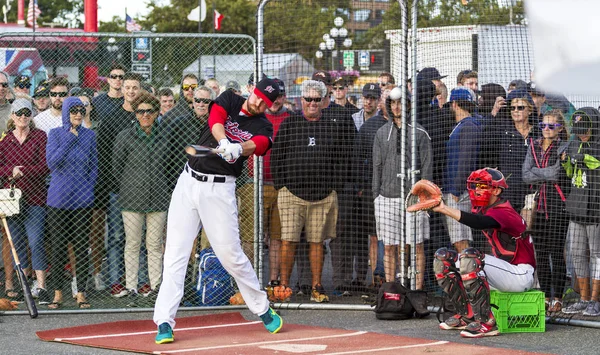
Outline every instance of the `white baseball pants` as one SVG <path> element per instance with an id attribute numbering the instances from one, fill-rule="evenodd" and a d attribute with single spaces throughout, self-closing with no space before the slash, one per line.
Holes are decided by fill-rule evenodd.
<path id="1" fill-rule="evenodd" d="M 208 182 L 200 182 L 184 170 L 180 176 L 170 202 L 167 225 L 167 235 L 162 282 L 155 306 L 153 319 L 157 326 L 167 321 L 173 329 L 176 323 L 174 319 L 183 294 L 185 275 L 194 240 L 203 226 L 211 246 L 222 264 L 234 279 L 250 311 L 258 316 L 268 312 L 269 303 L 265 292 L 261 290 L 259 282 L 251 263 L 242 250 L 239 233 L 237 203 L 235 193 L 235 178 L 227 175 L 225 183 L 212 182 L 213 175 L 208 175 Z"/>

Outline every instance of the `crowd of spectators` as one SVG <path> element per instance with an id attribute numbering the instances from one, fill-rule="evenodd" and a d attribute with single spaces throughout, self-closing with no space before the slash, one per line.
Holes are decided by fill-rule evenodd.
<path id="1" fill-rule="evenodd" d="M 403 191 L 408 194 L 413 176 L 430 180 L 441 186 L 447 206 L 470 212 L 471 208 L 465 181 L 470 172 L 488 166 L 502 170 L 510 187 L 501 195 L 518 211 L 531 207 L 534 216 L 530 227 L 537 249 L 539 281 L 550 311 L 579 312 L 600 317 L 600 255 L 599 232 L 600 189 L 596 181 L 598 165 L 598 109 L 588 107 L 577 110 L 564 96 L 546 93 L 532 82 L 513 80 L 506 89 L 496 82 L 479 85 L 477 71 L 465 70 L 457 74 L 456 87 L 449 92 L 437 68 L 423 68 L 407 87 L 406 103 L 417 99 L 415 138 L 411 117 L 402 117 L 402 93 L 392 74 L 384 73 L 362 88 L 359 108 L 349 101 L 349 78 L 333 78 L 329 72 L 318 71 L 301 85 L 300 107 L 296 108 L 286 97 L 285 83 L 278 79 L 280 96 L 265 116 L 274 126 L 273 147 L 263 159 L 264 236 L 269 250 L 269 278 L 266 288 L 271 300 L 287 301 L 294 293 L 308 295 L 313 302 L 329 302 L 329 295 L 349 296 L 374 290 L 380 283 L 410 276 L 416 278 L 416 289 L 426 289 L 432 248 L 451 245 L 458 250 L 482 245 L 467 226 L 436 214 L 401 215 Z M 0 175 L 4 189 L 14 180 L 23 193 L 21 213 L 7 220 L 26 274 L 37 281 L 33 291 L 40 303 L 54 309 L 62 307 L 64 290 L 69 287 L 80 308 L 90 307 L 85 290 L 108 290 L 114 298 L 129 297 L 132 305 L 155 297 L 161 282 L 163 248 L 169 198 L 186 160 L 183 148 L 198 141 L 210 115 L 210 105 L 224 88 L 241 95 L 240 83 L 231 80 L 222 87 L 216 79 L 200 80 L 192 73 L 182 76 L 179 100 L 171 88 L 155 89 L 117 63 L 109 69 L 106 93 L 73 86 L 62 76 L 40 83 L 29 98 L 31 84 L 26 76 L 16 78 L 12 84 L 18 98 L 11 103 L 7 98 L 11 83 L 7 74 L 0 71 Z M 245 253 L 254 261 L 254 184 L 241 178 L 238 188 L 241 240 Z M 13 279 L 13 263 L 4 237 L 5 296 L 16 299 L 22 298 Z M 323 285 L 322 275 L 327 248 L 331 251 L 333 285 Z M 582 300 L 563 309 L 562 296 L 568 287 L 577 288 Z M 416 253 L 416 266 L 408 268 L 408 253 Z M 535 206 L 526 205 L 526 196 L 536 192 Z M 252 179 L 254 159 L 249 159 L 246 169 Z M 295 264 L 297 285 L 290 284 Z M 255 83 L 251 75 L 247 89 Z M 404 227 L 406 239 L 400 239 Z"/>

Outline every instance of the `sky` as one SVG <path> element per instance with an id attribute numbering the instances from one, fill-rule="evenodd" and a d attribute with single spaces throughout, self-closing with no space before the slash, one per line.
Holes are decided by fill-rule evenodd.
<path id="1" fill-rule="evenodd" d="M 110 21 L 114 16 L 118 16 L 124 19 L 125 15 L 125 8 L 127 8 L 127 13 L 134 18 L 141 16 L 145 16 L 149 11 L 147 6 L 148 0 L 98 0 L 98 20 L 104 22 Z M 167 0 L 158 0 L 158 5 L 170 2 Z"/>

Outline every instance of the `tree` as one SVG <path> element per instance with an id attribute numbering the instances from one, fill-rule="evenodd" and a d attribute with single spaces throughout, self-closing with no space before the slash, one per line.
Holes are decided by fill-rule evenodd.
<path id="1" fill-rule="evenodd" d="M 45 26 L 44 23 L 54 23 L 58 24 L 58 27 L 77 28 L 82 28 L 84 23 L 80 20 L 83 14 L 83 6 L 84 0 L 38 0 L 38 6 L 42 13 L 40 15 L 36 20 L 37 26 Z M 12 23 L 17 23 L 17 6 L 16 1 L 13 1 L 10 10 L 7 15 L 7 22 Z M 27 16 L 29 1 L 25 1 L 25 16 Z"/>

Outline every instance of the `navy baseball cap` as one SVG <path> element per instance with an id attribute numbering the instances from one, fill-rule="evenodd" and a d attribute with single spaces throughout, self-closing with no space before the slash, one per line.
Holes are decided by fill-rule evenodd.
<path id="1" fill-rule="evenodd" d="M 432 67 L 426 67 L 421 70 L 417 75 L 417 81 L 422 80 L 440 80 L 448 76 L 446 75 L 442 76 L 436 68 Z"/>
<path id="2" fill-rule="evenodd" d="M 576 135 L 582 135 L 587 134 L 588 130 L 592 128 L 592 122 L 590 118 L 587 113 L 581 110 L 573 112 L 572 119 L 572 133 Z"/>
<path id="3" fill-rule="evenodd" d="M 475 93 L 470 88 L 464 87 L 455 87 L 457 88 L 452 89 L 449 100 L 449 102 L 458 101 L 464 101 L 469 102 L 477 105 L 477 101 Z"/>
<path id="4" fill-rule="evenodd" d="M 254 90 L 254 94 L 261 98 L 267 105 L 269 109 L 272 107 L 273 103 L 278 97 L 280 92 L 279 90 L 279 86 L 275 80 L 266 78 L 257 83 Z"/>
<path id="5" fill-rule="evenodd" d="M 381 90 L 380 86 L 376 83 L 368 83 L 363 87 L 362 91 L 362 95 L 363 97 L 367 97 L 376 98 L 377 99 L 381 97 Z"/>
<path id="6" fill-rule="evenodd" d="M 41 82 L 40 82 L 34 92 L 33 98 L 43 97 L 48 97 L 50 92 L 49 80 L 45 80 Z"/>
<path id="7" fill-rule="evenodd" d="M 14 85 L 15 87 L 26 88 L 30 88 L 31 86 L 31 82 L 29 77 L 24 75 L 19 75 L 21 76 L 17 76 L 14 81 Z"/>

